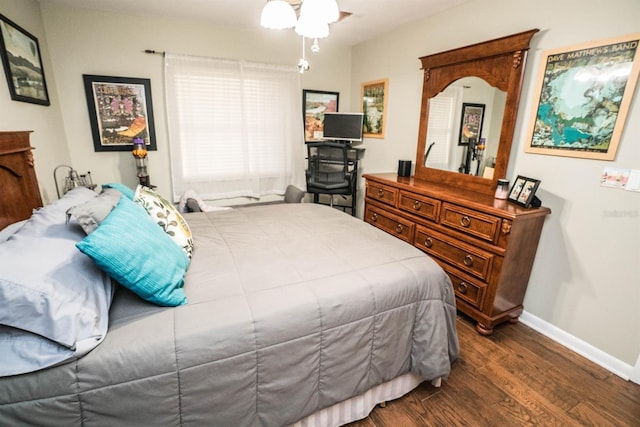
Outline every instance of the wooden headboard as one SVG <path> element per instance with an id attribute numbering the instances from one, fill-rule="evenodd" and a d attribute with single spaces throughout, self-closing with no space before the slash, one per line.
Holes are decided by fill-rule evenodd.
<path id="1" fill-rule="evenodd" d="M 42 206 L 42 201 L 35 172 L 33 155 L 29 140 L 30 131 L 0 131 L 0 229 L 12 223 L 29 218 L 35 208 Z"/>

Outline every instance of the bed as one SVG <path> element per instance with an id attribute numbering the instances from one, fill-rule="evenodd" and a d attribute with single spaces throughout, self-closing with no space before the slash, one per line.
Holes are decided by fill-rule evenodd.
<path id="1" fill-rule="evenodd" d="M 400 397 L 422 382 L 446 379 L 459 351 L 455 326 L 456 310 L 451 282 L 441 268 L 421 251 L 359 220 L 327 206 L 303 203 L 266 205 L 183 215 L 192 236 L 192 249 L 184 277 L 171 292 L 176 306 L 167 307 L 140 297 L 140 290 L 117 284 L 88 251 L 68 249 L 74 260 L 73 272 L 92 277 L 100 292 L 92 303 L 108 310 L 90 325 L 88 333 L 53 343 L 64 351 L 60 360 L 32 371 L 0 377 L 0 425 L 164 425 L 274 426 L 341 425 L 366 416 L 377 403 Z M 0 254 L 17 258 L 14 242 L 53 238 L 71 248 L 106 229 L 108 242 L 131 241 L 142 227 L 137 221 L 115 239 L 112 218 L 128 196 L 122 191 L 112 211 L 88 235 L 81 221 L 63 213 L 123 188 L 117 185 L 104 187 L 101 194 L 82 188 L 70 191 L 58 201 L 37 210 L 29 219 L 18 217 L 0 232 Z M 25 331 L 0 324 L 0 345 Z M 48 253 L 48 243 L 33 253 L 41 259 L 62 257 Z M 154 245 L 152 258 L 170 264 L 163 251 Z M 15 268 L 2 263 L 0 277 L 15 274 Z M 39 235 L 33 223 L 43 219 L 48 222 Z"/>

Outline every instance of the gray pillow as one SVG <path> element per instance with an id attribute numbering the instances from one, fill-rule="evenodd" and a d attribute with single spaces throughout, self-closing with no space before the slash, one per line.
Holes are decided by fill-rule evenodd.
<path id="1" fill-rule="evenodd" d="M 93 263 L 90 258 L 78 251 L 75 244 L 86 236 L 79 224 L 73 219 L 65 226 L 65 212 L 71 207 L 96 197 L 96 193 L 85 188 L 79 188 L 66 193 L 61 199 L 34 212 L 31 218 L 5 242 L 0 243 L 0 323 L 0 349 L 2 363 L 0 375 L 14 375 L 35 370 L 84 355 L 102 341 L 107 332 L 108 324 L 108 312 L 115 288 L 112 280 Z"/>
<path id="2" fill-rule="evenodd" d="M 120 199 L 122 193 L 116 189 L 112 188 L 105 188 L 98 196 L 78 205 L 70 207 L 67 211 L 67 224 L 71 216 L 75 218 L 81 226 L 87 235 L 94 231 L 98 226 L 108 215 L 114 208 Z"/>
<path id="3" fill-rule="evenodd" d="M 26 221 L 27 220 L 23 220 L 10 224 L 1 230 L 0 231 L 0 243 L 5 241 L 9 239 L 17 230 L 19 230 Z"/>

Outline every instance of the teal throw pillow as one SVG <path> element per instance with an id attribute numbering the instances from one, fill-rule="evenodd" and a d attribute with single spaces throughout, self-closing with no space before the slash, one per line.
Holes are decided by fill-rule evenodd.
<path id="1" fill-rule="evenodd" d="M 121 197 L 117 205 L 95 230 L 76 245 L 79 250 L 87 255 L 103 270 L 118 282 L 146 300 L 161 306 L 176 306 L 186 304 L 187 300 L 183 289 L 185 272 L 189 264 L 189 259 L 185 253 L 148 215 L 145 210 L 126 197 Z"/>
<path id="2" fill-rule="evenodd" d="M 135 191 L 125 185 L 118 183 L 108 183 L 102 185 L 102 190 L 104 190 L 108 188 L 112 188 L 117 190 L 119 191 L 125 196 L 129 199 L 132 200 L 134 199 Z"/>

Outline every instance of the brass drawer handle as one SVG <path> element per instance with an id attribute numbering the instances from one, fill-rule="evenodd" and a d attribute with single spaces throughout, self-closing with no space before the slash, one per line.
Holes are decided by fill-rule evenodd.
<path id="1" fill-rule="evenodd" d="M 384 190 L 380 188 L 379 190 L 378 188 L 378 194 L 377 192 L 378 197 L 381 197 L 381 199 L 384 195 Z"/>
<path id="2" fill-rule="evenodd" d="M 474 260 L 472 256 L 470 255 L 466 255 L 463 260 L 464 265 L 467 266 L 472 266 L 474 262 Z"/>
<path id="3" fill-rule="evenodd" d="M 402 233 L 404 229 L 403 225 L 401 224 L 397 224 L 395 228 L 395 231 L 398 233 Z"/>
<path id="4" fill-rule="evenodd" d="M 466 294 L 468 290 L 468 285 L 464 282 L 460 282 L 457 287 L 458 292 L 462 294 Z"/>
<path id="5" fill-rule="evenodd" d="M 424 243 L 424 244 L 427 248 L 431 248 L 433 244 L 432 238 L 428 237 L 426 237 Z"/>
<path id="6" fill-rule="evenodd" d="M 371 220 L 374 222 L 376 222 L 378 218 L 378 217 L 377 213 L 373 213 L 371 217 Z"/>
<path id="7" fill-rule="evenodd" d="M 468 215 L 467 217 L 466 215 L 462 217 L 460 221 L 460 225 L 464 227 L 468 227 L 470 225 L 471 221 L 471 220 Z"/>
<path id="8" fill-rule="evenodd" d="M 414 210 L 419 211 L 421 209 L 421 205 L 420 201 L 416 201 L 418 200 L 414 201 L 413 206 Z"/>

